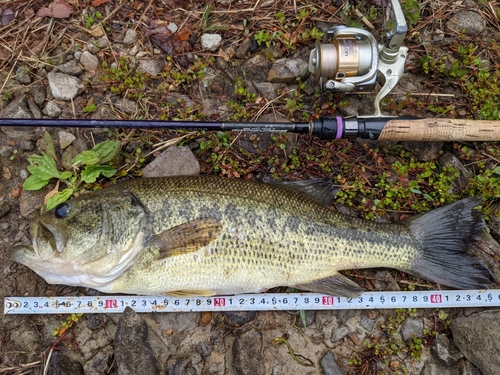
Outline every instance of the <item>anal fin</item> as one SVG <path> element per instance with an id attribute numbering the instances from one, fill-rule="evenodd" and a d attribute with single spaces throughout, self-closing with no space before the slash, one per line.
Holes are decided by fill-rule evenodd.
<path id="1" fill-rule="evenodd" d="M 316 280 L 306 283 L 294 285 L 294 287 L 299 289 L 306 290 L 312 292 L 326 294 L 331 295 L 335 295 L 352 298 L 357 297 L 365 290 L 351 280 L 344 276 L 338 273 L 333 276 Z"/>

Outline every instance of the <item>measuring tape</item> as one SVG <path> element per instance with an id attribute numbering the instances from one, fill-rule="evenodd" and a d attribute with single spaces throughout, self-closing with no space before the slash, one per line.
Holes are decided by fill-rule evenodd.
<path id="1" fill-rule="evenodd" d="M 130 307 L 137 312 L 192 312 L 215 311 L 253 311 L 286 310 L 328 310 L 361 309 L 429 308 L 488 307 L 500 306 L 500 290 L 439 291 L 385 292 L 366 292 L 355 298 L 349 298 L 310 293 L 276 294 L 249 294 L 230 296 L 204 297 L 189 297 L 185 298 L 158 296 L 98 296 L 90 297 L 86 296 L 78 297 L 5 297 L 4 306 L 4 314 L 60 314 L 83 313 L 122 313 L 126 307 Z"/>

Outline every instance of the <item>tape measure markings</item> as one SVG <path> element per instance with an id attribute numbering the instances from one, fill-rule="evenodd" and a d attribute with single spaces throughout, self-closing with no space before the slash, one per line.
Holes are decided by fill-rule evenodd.
<path id="1" fill-rule="evenodd" d="M 202 297 L 193 297 L 183 298 L 159 296 L 108 296 L 56 297 L 5 297 L 4 304 L 4 314 L 60 314 L 83 313 L 122 313 L 126 307 L 130 307 L 137 312 L 190 312 L 213 311 L 255 311 L 278 310 L 327 310 L 360 309 L 428 308 L 487 307 L 500 306 L 500 290 L 439 291 L 385 292 L 366 292 L 355 298 L 347 298 L 313 293 L 269 294 L 249 294 L 230 296 Z"/>

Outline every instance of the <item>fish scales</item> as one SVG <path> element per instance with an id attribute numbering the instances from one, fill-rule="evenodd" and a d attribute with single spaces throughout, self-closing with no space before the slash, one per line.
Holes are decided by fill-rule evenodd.
<path id="1" fill-rule="evenodd" d="M 145 268 L 135 267 L 129 271 L 124 280 L 117 280 L 110 293 L 133 281 L 137 293 L 143 293 L 145 288 L 150 288 L 146 270 L 161 268 L 156 274 L 163 275 L 173 290 L 182 290 L 206 284 L 223 293 L 238 293 L 246 290 L 261 291 L 263 283 L 269 287 L 300 284 L 331 275 L 333 270 L 382 266 L 393 267 L 407 266 L 412 258 L 413 249 L 410 237 L 401 233 L 405 228 L 398 228 L 397 236 L 393 225 L 378 224 L 340 215 L 330 208 L 323 206 L 310 197 L 291 190 L 285 190 L 274 185 L 252 184 L 238 180 L 225 180 L 202 177 L 162 181 L 152 180 L 146 184 L 141 181 L 131 183 L 125 188 L 135 195 L 148 210 L 154 224 L 154 232 L 158 233 L 199 217 L 215 217 L 223 222 L 222 236 L 196 253 L 178 256 L 165 262 L 156 262 L 154 254 L 143 253 L 143 258 L 137 264 L 143 264 Z M 157 280 L 157 289 L 164 289 L 165 281 Z M 169 192 L 161 197 L 160 191 Z"/>
<path id="2" fill-rule="evenodd" d="M 104 292 L 137 294 L 206 295 L 258 292 L 277 286 L 290 286 L 317 292 L 350 296 L 356 296 L 363 290 L 350 280 L 339 274 L 339 270 L 379 267 L 396 268 L 452 287 L 467 288 L 489 285 L 494 278 L 480 261 L 464 253 L 466 243 L 472 241 L 485 225 L 479 211 L 471 210 L 481 201 L 476 198 L 468 198 L 404 223 L 382 224 L 342 215 L 328 204 L 332 193 L 331 184 L 315 180 L 286 184 L 266 184 L 209 176 L 137 179 L 76 198 L 35 219 L 32 223 L 33 246 L 17 246 L 11 258 L 28 266 L 51 283 L 91 287 Z"/>

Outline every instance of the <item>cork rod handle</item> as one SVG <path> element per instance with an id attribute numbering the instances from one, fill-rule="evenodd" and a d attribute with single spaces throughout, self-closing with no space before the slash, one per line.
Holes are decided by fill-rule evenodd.
<path id="1" fill-rule="evenodd" d="M 387 122 L 379 135 L 378 140 L 406 141 L 500 141 L 500 121 L 477 120 L 457 119 L 413 119 L 409 120 L 399 119 L 395 119 Z"/>

